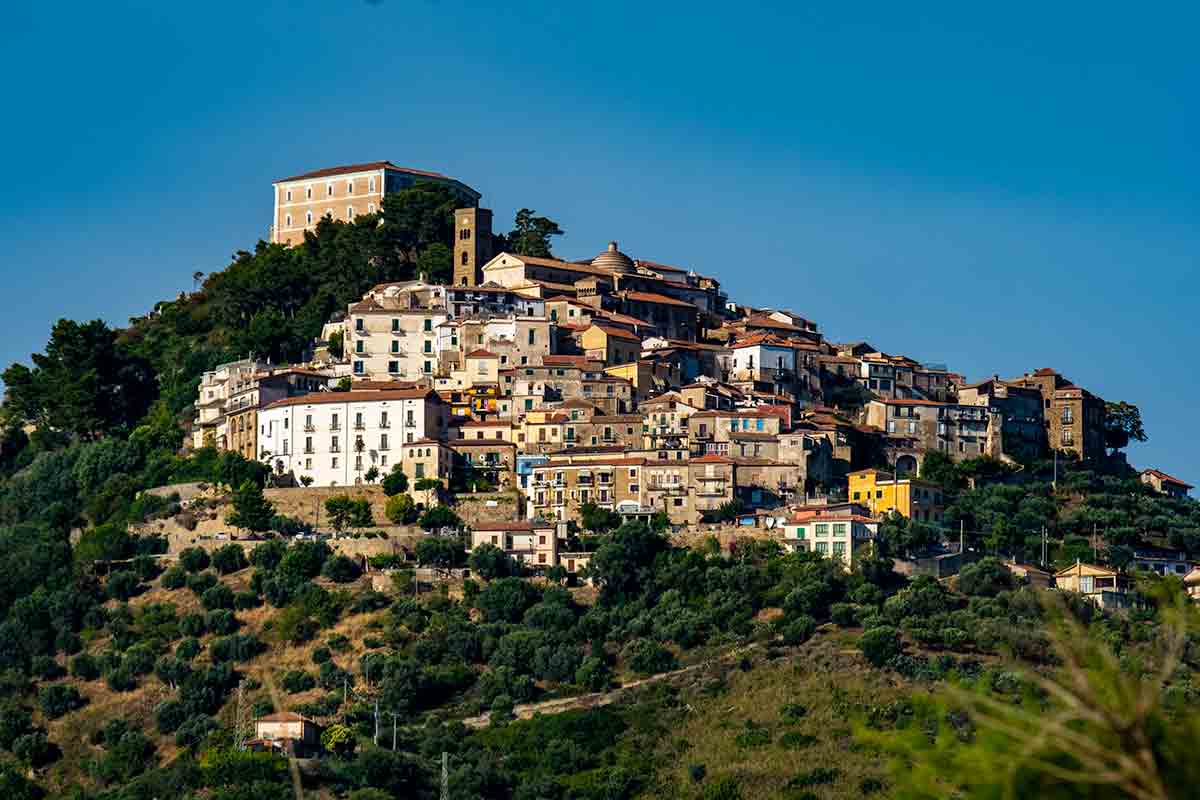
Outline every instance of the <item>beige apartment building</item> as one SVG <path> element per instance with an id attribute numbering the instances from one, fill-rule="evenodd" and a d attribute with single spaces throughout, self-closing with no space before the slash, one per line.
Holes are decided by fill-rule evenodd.
<path id="1" fill-rule="evenodd" d="M 360 301 L 349 306 L 344 352 L 351 365 L 353 380 L 432 380 L 438 368 L 437 329 L 448 317 L 445 299 L 445 287 L 416 281 L 374 286 Z"/>
<path id="2" fill-rule="evenodd" d="M 644 459 L 606 456 L 581 456 L 564 455 L 534 467 L 528 490 L 528 517 L 559 521 L 578 520 L 580 506 L 590 502 L 611 510 L 636 509 L 642 507 L 641 471 L 645 463 Z"/>
<path id="3" fill-rule="evenodd" d="M 446 187 L 457 196 L 463 207 L 475 208 L 482 194 L 460 181 L 438 173 L 396 166 L 387 160 L 320 169 L 280 179 L 273 183 L 274 211 L 270 234 L 270 242 L 290 245 L 303 242 L 305 232 L 313 229 L 323 217 L 348 222 L 361 215 L 374 214 L 382 210 L 384 196 L 410 187 L 418 182 L 427 182 Z M 490 255 L 490 250 L 484 250 L 478 255 Z M 490 233 L 490 212 L 486 223 Z"/>

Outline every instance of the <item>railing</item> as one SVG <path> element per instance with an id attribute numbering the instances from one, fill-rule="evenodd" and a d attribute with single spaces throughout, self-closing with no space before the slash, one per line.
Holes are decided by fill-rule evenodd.
<path id="1" fill-rule="evenodd" d="M 355 422 L 353 426 L 354 430 L 365 430 L 365 423 L 361 422 Z"/>
<path id="2" fill-rule="evenodd" d="M 311 455 L 315 453 L 315 450 L 311 447 L 307 447 L 302 451 L 306 455 Z"/>
<path id="3" fill-rule="evenodd" d="M 389 421 L 381 421 L 378 426 L 381 429 L 388 429 L 391 427 Z"/>
<path id="4" fill-rule="evenodd" d="M 331 424 L 330 429 L 332 431 L 340 431 L 341 427 L 339 423 L 335 422 Z"/>
<path id="5" fill-rule="evenodd" d="M 316 426 L 310 423 L 303 425 L 303 430 L 306 432 L 316 432 Z"/>

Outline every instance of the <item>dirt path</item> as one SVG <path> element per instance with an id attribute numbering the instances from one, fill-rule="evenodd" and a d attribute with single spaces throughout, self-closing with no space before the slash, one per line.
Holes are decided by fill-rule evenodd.
<path id="1" fill-rule="evenodd" d="M 710 667 L 720 661 L 728 661 L 740 656 L 760 646 L 756 643 L 745 646 L 738 647 L 719 657 L 706 660 L 690 666 L 626 683 L 613 690 L 533 703 L 515 705 L 513 710 L 516 717 L 520 719 L 529 719 L 538 713 L 545 714 L 555 714 L 570 710 L 598 707 L 614 703 L 627 693 L 637 688 L 681 676 Z M 463 719 L 463 724 L 469 728 L 483 728 L 490 722 L 490 712 Z"/>

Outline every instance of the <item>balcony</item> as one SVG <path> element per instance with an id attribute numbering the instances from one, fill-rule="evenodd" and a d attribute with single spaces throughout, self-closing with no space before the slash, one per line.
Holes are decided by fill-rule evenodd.
<path id="1" fill-rule="evenodd" d="M 725 496 L 727 493 L 727 485 L 723 483 L 719 484 L 702 484 L 696 490 L 697 496 L 704 497 Z"/>
<path id="2" fill-rule="evenodd" d="M 416 428 L 417 426 L 416 421 L 411 418 L 405 420 L 404 425 L 405 428 Z"/>
<path id="3" fill-rule="evenodd" d="M 382 420 L 378 426 L 381 429 L 390 429 L 390 424 L 387 420 Z"/>
<path id="4" fill-rule="evenodd" d="M 339 423 L 335 422 L 331 424 L 330 429 L 332 431 L 340 431 L 341 427 Z"/>
<path id="5" fill-rule="evenodd" d="M 306 432 L 316 432 L 316 426 L 310 423 L 308 423 L 303 426 L 303 430 Z"/>
<path id="6" fill-rule="evenodd" d="M 313 455 L 315 452 L 314 448 L 310 447 L 305 447 L 303 451 L 304 455 Z"/>
<path id="7" fill-rule="evenodd" d="M 359 421 L 355 422 L 353 426 L 354 430 L 365 430 L 366 427 L 364 422 Z"/>

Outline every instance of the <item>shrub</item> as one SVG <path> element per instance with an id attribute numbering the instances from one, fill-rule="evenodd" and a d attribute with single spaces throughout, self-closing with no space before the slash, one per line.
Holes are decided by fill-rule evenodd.
<path id="1" fill-rule="evenodd" d="M 856 605 L 847 603 L 835 603 L 830 606 L 830 618 L 832 622 L 842 627 L 852 627 L 858 624 L 858 609 Z"/>
<path id="2" fill-rule="evenodd" d="M 869 663 L 876 667 L 881 667 L 892 658 L 901 652 L 901 642 L 899 633 L 895 628 L 888 626 L 880 626 L 866 631 L 860 639 L 859 646 Z"/>
<path id="3" fill-rule="evenodd" d="M 401 493 L 407 491 L 408 483 L 407 475 L 403 472 L 400 465 L 396 464 L 388 474 L 384 476 L 381 484 L 385 494 L 390 498 L 396 496 L 402 496 Z M 389 519 L 392 517 L 389 513 Z"/>
<path id="4" fill-rule="evenodd" d="M 187 584 L 189 590 L 197 596 L 202 596 L 207 590 L 216 586 L 218 582 L 216 576 L 211 572 L 202 572 L 189 576 Z"/>
<path id="5" fill-rule="evenodd" d="M 226 635 L 235 632 L 239 626 L 239 621 L 232 611 L 225 609 L 217 609 L 208 613 L 205 617 L 205 627 L 212 633 L 220 635 Z"/>
<path id="6" fill-rule="evenodd" d="M 144 643 L 139 643 L 127 649 L 121 658 L 121 666 L 127 669 L 134 675 L 143 675 L 148 673 L 153 669 L 155 661 L 155 651 L 148 645 Z"/>
<path id="7" fill-rule="evenodd" d="M 128 667 L 122 665 L 110 669 L 104 674 L 105 682 L 109 689 L 116 692 L 126 692 L 134 690 L 137 686 L 137 680 L 133 673 Z"/>
<path id="8" fill-rule="evenodd" d="M 234 599 L 234 608 L 238 610 L 247 610 L 259 607 L 262 601 L 258 594 L 253 591 L 242 591 L 235 593 Z"/>
<path id="9" fill-rule="evenodd" d="M 326 643 L 327 647 L 332 651 L 342 653 L 346 652 L 350 647 L 350 640 L 344 634 L 335 634 L 330 636 Z"/>
<path id="10" fill-rule="evenodd" d="M 959 628 L 950 627 L 942 630 L 942 639 L 945 645 L 948 649 L 957 651 L 964 649 L 970 641 L 970 637 L 967 632 Z"/>
<path id="11" fill-rule="evenodd" d="M 781 736 L 779 740 L 780 746 L 790 749 L 799 749 L 810 746 L 816 742 L 817 737 L 797 731 L 788 731 Z"/>
<path id="12" fill-rule="evenodd" d="M 179 627 L 180 631 L 184 636 L 193 637 L 198 637 L 204 635 L 207 631 L 205 617 L 198 613 L 191 613 L 183 616 L 179 619 Z"/>
<path id="13" fill-rule="evenodd" d="M 808 771 L 798 774 L 787 783 L 787 789 L 802 788 L 830 784 L 836 781 L 841 772 L 837 769 L 833 768 L 818 767 Z"/>
<path id="14" fill-rule="evenodd" d="M 179 563 L 188 573 L 197 573 L 208 568 L 210 562 L 210 558 L 208 554 L 204 549 L 197 547 L 193 547 L 182 550 L 179 554 Z"/>
<path id="15" fill-rule="evenodd" d="M 0 708 L 0 748 L 11 749 L 14 742 L 17 738 L 33 731 L 32 719 L 28 710 L 10 701 Z"/>
<path id="16" fill-rule="evenodd" d="M 355 561 L 344 555 L 337 555 L 327 560 L 322 569 L 322 576 L 337 583 L 348 583 L 358 579 L 361 574 L 361 570 Z"/>
<path id="17" fill-rule="evenodd" d="M 167 700 L 157 705 L 154 710 L 157 729 L 164 734 L 174 733 L 188 718 L 189 714 L 184 704 L 177 700 Z"/>
<path id="18" fill-rule="evenodd" d="M 816 630 L 816 622 L 811 616 L 804 614 L 791 619 L 783 624 L 781 632 L 783 637 L 784 644 L 788 646 L 797 646 L 809 640 Z"/>
<path id="19" fill-rule="evenodd" d="M 395 494 L 387 500 L 385 508 L 385 515 L 390 522 L 399 525 L 410 525 L 416 521 L 419 515 L 416 505 L 411 496 L 404 494 Z"/>
<path id="20" fill-rule="evenodd" d="M 313 650 L 311 658 L 314 664 L 321 665 L 331 660 L 331 652 L 325 647 L 319 647 Z"/>
<path id="21" fill-rule="evenodd" d="M 233 590 L 228 586 L 224 584 L 218 584 L 205 591 L 201 597 L 201 602 L 204 608 L 208 610 L 223 609 L 233 609 L 235 600 Z"/>
<path id="22" fill-rule="evenodd" d="M 108 596 L 119 601 L 127 600 L 136 594 L 139 586 L 139 579 L 137 573 L 130 571 L 117 571 L 110 575 L 107 582 L 106 589 Z"/>
<path id="23" fill-rule="evenodd" d="M 47 718 L 55 719 L 81 707 L 86 702 L 76 688 L 65 684 L 57 684 L 42 688 L 39 693 L 39 706 Z"/>
<path id="24" fill-rule="evenodd" d="M 294 694 L 310 690 L 316 687 L 316 683 L 315 678 L 310 674 L 300 670 L 289 670 L 283 677 L 280 682 L 281 686 L 290 694 Z"/>
<path id="25" fill-rule="evenodd" d="M 703 800 L 742 800 L 743 795 L 738 780 L 732 776 L 724 776 L 706 787 L 701 796 Z"/>
<path id="26" fill-rule="evenodd" d="M 179 658 L 186 661 L 191 661 L 198 655 L 202 648 L 200 641 L 195 638 L 187 638 L 180 642 L 177 646 L 174 654 Z"/>
<path id="27" fill-rule="evenodd" d="M 976 596 L 993 597 L 1004 591 L 1012 590 L 1016 584 L 1013 574 L 998 558 L 986 557 L 979 561 L 962 567 L 957 579 L 957 589 L 967 596 Z"/>
<path id="28" fill-rule="evenodd" d="M 175 590 L 180 589 L 187 585 L 188 572 L 180 566 L 174 566 L 163 572 L 160 583 L 165 589 Z"/>
<path id="29" fill-rule="evenodd" d="M 605 661 L 596 657 L 587 657 L 575 672 L 575 683 L 581 687 L 593 692 L 598 692 L 607 689 L 611 681 L 611 671 Z"/>
<path id="30" fill-rule="evenodd" d="M 86 653 L 82 653 L 71 660 L 70 665 L 70 671 L 71 675 L 85 681 L 90 681 L 94 680 L 100 676 L 100 669 L 96 659 L 92 656 Z"/>
<path id="31" fill-rule="evenodd" d="M 230 543 L 215 550 L 211 556 L 211 563 L 218 573 L 225 575 L 242 570 L 249 565 L 242 546 L 234 543 Z"/>
<path id="32" fill-rule="evenodd" d="M 737 747 L 744 749 L 762 747 L 771 743 L 771 736 L 769 730 L 749 720 L 745 721 L 745 729 L 735 737 L 735 743 Z"/>
<path id="33" fill-rule="evenodd" d="M 780 715 L 786 722 L 795 723 L 807 716 L 808 710 L 806 706 L 794 703 L 790 703 L 782 706 L 780 710 Z"/>
<path id="34" fill-rule="evenodd" d="M 232 661 L 240 662 L 248 660 L 259 654 L 265 647 L 255 636 L 247 634 L 236 634 L 215 639 L 209 646 L 209 653 L 213 663 L 220 663 Z"/>
<path id="35" fill-rule="evenodd" d="M 279 564 L 287 550 L 287 545 L 279 540 L 271 540 L 258 545 L 251 551 L 249 561 L 257 568 L 268 572 L 274 570 Z"/>
<path id="36" fill-rule="evenodd" d="M 648 639 L 634 639 L 622 650 L 622 655 L 632 670 L 644 674 L 655 674 L 675 669 L 678 665 L 676 658 L 671 652 L 661 645 Z"/>
<path id="37" fill-rule="evenodd" d="M 18 760 L 33 768 L 39 768 L 55 760 L 58 754 L 57 748 L 50 743 L 45 733 L 37 730 L 19 737 L 13 742 L 12 751 Z"/>
<path id="38" fill-rule="evenodd" d="M 79 635 L 68 629 L 63 629 L 58 632 L 55 638 L 55 650 L 68 655 L 73 655 L 79 652 L 82 648 L 82 641 Z"/>
<path id="39" fill-rule="evenodd" d="M 199 744 L 218 727 L 217 722 L 207 715 L 199 714 L 190 717 L 177 728 L 175 739 L 177 745 L 181 747 L 193 747 Z"/>
<path id="40" fill-rule="evenodd" d="M 43 680 L 54 680 L 63 676 L 66 672 L 56 659 L 50 656 L 44 655 L 34 656 L 30 663 L 30 673 Z"/>

